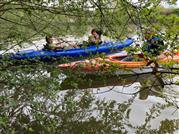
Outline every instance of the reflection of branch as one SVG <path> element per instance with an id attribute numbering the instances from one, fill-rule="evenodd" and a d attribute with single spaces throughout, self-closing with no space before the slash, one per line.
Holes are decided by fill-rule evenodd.
<path id="1" fill-rule="evenodd" d="M 173 95 L 165 94 L 164 94 L 156 90 L 152 90 L 151 88 L 151 91 L 159 94 L 164 97 L 168 100 L 172 101 L 172 105 L 174 105 L 176 108 L 176 110 L 179 109 L 179 107 L 177 103 L 177 99 L 175 102 L 171 97 Z M 167 102 L 170 103 L 171 103 L 171 102 Z M 174 110 L 174 112 L 175 112 L 175 111 Z"/>
<path id="2" fill-rule="evenodd" d="M 139 92 L 135 93 L 137 92 L 131 93 L 126 93 L 114 90 L 113 89 L 114 92 L 127 95 L 132 95 L 132 96 L 137 94 Z M 139 91 L 141 91 L 140 89 Z M 143 89 L 142 91 L 144 91 Z"/>
<path id="3" fill-rule="evenodd" d="M 122 94 L 131 95 L 135 95 L 139 93 L 144 91 L 145 90 L 151 90 L 154 86 L 156 82 L 157 78 L 156 77 L 156 81 L 155 79 L 151 86 L 145 86 L 145 89 L 140 90 L 136 92 L 131 93 L 127 93 L 121 92 L 114 90 L 112 91 Z M 136 78 L 136 80 L 137 80 L 137 79 Z M 133 83 L 132 82 L 132 84 L 133 84 Z"/>
<path id="4" fill-rule="evenodd" d="M 115 87 L 116 86 L 112 86 L 111 88 L 105 91 L 94 93 L 92 94 L 101 94 L 112 91 Z"/>
<path id="5" fill-rule="evenodd" d="M 179 70 L 179 68 L 170 67 L 169 69 L 174 70 Z"/>
<path id="6" fill-rule="evenodd" d="M 157 71 L 162 74 L 162 73 L 169 74 L 174 74 L 179 75 L 179 72 L 166 71 Z"/>

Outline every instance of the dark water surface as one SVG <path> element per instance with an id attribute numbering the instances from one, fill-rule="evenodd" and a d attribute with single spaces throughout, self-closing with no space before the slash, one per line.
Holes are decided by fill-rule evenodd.
<path id="1" fill-rule="evenodd" d="M 162 133 L 166 132 L 173 133 L 177 133 L 178 125 L 179 113 L 178 108 L 178 100 L 179 86 L 169 85 L 171 86 L 163 86 L 161 82 L 161 77 L 157 78 L 156 79 L 156 75 L 148 74 L 138 76 L 134 75 L 116 77 L 114 76 L 105 78 L 102 75 L 102 78 L 94 77 L 83 79 L 78 84 L 79 89 L 87 89 L 90 93 L 94 95 L 96 100 L 98 99 L 107 101 L 114 101 L 120 105 L 121 104 L 127 105 L 125 111 L 121 111 L 123 116 L 128 116 L 123 120 L 127 119 L 127 122 L 133 127 L 128 127 L 123 124 L 127 129 L 128 133 L 137 133 L 136 128 L 141 132 L 143 128 L 149 129 L 149 132 L 145 131 L 147 133 Z M 66 79 L 62 84 L 65 88 L 71 88 L 69 83 L 70 79 Z M 92 80 L 91 84 L 88 83 Z M 163 127 L 166 125 L 165 129 Z M 174 125 L 176 122 L 176 126 Z"/>
<path id="2" fill-rule="evenodd" d="M 162 80 L 166 83 L 164 76 L 156 76 L 152 74 L 138 75 L 108 76 L 83 75 L 78 76 L 72 73 L 70 77 L 68 77 L 59 70 L 52 66 L 39 65 L 34 67 L 24 66 L 15 67 L 1 71 L 0 82 L 0 104 L 1 108 L 0 113 L 0 133 L 32 133 L 36 134 L 40 133 L 84 134 L 89 134 L 102 133 L 106 134 L 115 133 L 147 133 L 145 134 L 152 133 L 177 133 L 179 129 L 179 117 L 178 104 L 179 86 L 169 85 L 163 85 Z"/>

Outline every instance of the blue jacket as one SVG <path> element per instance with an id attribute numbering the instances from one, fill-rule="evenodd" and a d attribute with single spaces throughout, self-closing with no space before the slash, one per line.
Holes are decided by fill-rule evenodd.
<path id="1" fill-rule="evenodd" d="M 150 54 L 155 55 L 159 55 L 162 50 L 163 52 L 164 48 L 164 43 L 162 39 L 160 37 L 156 36 L 154 38 L 153 36 L 151 40 L 147 40 L 147 44 L 145 45 L 147 45 L 145 49 L 144 47 L 144 51 L 146 51 Z"/>

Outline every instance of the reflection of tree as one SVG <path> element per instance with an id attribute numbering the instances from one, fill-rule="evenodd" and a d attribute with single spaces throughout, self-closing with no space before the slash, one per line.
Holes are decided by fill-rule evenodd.
<path id="1" fill-rule="evenodd" d="M 158 117 L 161 112 L 161 111 L 165 109 L 167 107 L 164 105 L 158 104 L 156 105 L 155 105 L 151 108 L 149 114 L 148 112 L 145 120 L 145 122 L 142 126 L 138 127 L 135 127 L 136 131 L 136 133 L 173 133 L 177 130 L 179 129 L 178 124 L 178 119 L 176 119 L 170 120 L 166 119 L 162 121 L 161 120 L 161 124 L 159 128 L 160 129 L 145 129 L 148 128 L 152 127 L 150 125 L 150 121 Z"/>
<path id="2" fill-rule="evenodd" d="M 160 114 L 162 110 L 174 105 L 167 100 L 165 105 L 154 105 L 146 115 L 146 119 L 142 126 L 135 127 L 130 122 L 131 106 L 135 100 L 135 96 L 140 93 L 140 99 L 146 99 L 149 93 L 154 93 L 150 90 L 155 87 L 155 80 L 140 81 L 142 90 L 131 95 L 134 97 L 125 102 L 117 103 L 113 101 L 109 102 L 102 100 L 95 100 L 95 97 L 86 90 L 70 90 L 66 92 L 64 96 L 55 95 L 62 89 L 69 88 L 60 84 L 61 78 L 58 78 L 58 72 L 54 71 L 54 67 L 49 69 L 42 69 L 45 65 L 40 63 L 34 67 L 28 66 L 23 66 L 12 69 L 6 68 L 2 70 L 0 65 L 0 133 L 4 134 L 9 133 L 97 133 L 127 133 L 127 127 L 137 133 L 173 133 L 177 127 L 177 120 L 167 120 L 161 121 L 160 130 L 151 129 L 149 122 L 157 117 L 154 113 Z M 116 1 L 109 7 L 110 1 L 93 0 L 87 1 L 82 0 L 65 2 L 52 6 L 48 6 L 53 0 L 44 1 L 40 0 L 27 1 L 7 0 L 5 1 L 0 1 L 0 20 L 1 24 L 0 39 L 1 48 L 6 48 L 10 44 L 15 44 L 9 48 L 17 46 L 24 42 L 30 41 L 40 35 L 44 36 L 49 33 L 58 35 L 73 34 L 80 35 L 86 32 L 88 27 L 93 26 L 100 28 L 108 35 L 114 37 L 120 37 L 127 34 L 137 30 L 137 34 L 143 38 L 143 34 L 142 27 L 148 26 L 154 28 L 158 31 L 165 31 L 163 37 L 167 45 L 174 49 L 178 49 L 177 36 L 178 17 L 172 14 L 168 16 L 162 16 L 156 7 L 158 6 L 160 1 L 156 0 L 146 2 L 138 1 L 139 8 L 126 1 L 122 0 Z M 128 78 L 119 77 L 119 78 L 114 77 L 112 86 L 121 85 L 121 80 L 124 85 L 137 81 L 135 76 L 133 81 Z M 89 79 L 88 84 L 92 86 L 96 85 L 100 86 L 98 81 L 102 82 L 104 86 L 108 85 L 109 77 L 102 76 L 94 80 Z M 84 86 L 87 86 L 83 80 L 75 77 L 68 82 L 77 89 L 81 88 L 80 87 L 79 81 L 84 82 Z M 161 90 L 161 98 L 168 98 L 163 95 Z M 172 78 L 165 75 L 166 78 Z M 142 78 L 140 75 L 136 78 Z M 51 73 L 49 77 L 48 71 Z M 85 3 L 90 3 L 89 5 Z M 166 73 L 171 73 L 171 71 Z"/>
<path id="3" fill-rule="evenodd" d="M 23 68 L 23 74 L 18 71 L 22 71 L 22 68 L 14 70 L 10 70 L 1 75 L 1 92 L 0 103 L 1 107 L 0 114 L 0 133 L 8 133 L 12 132 L 17 133 L 64 133 L 127 133 L 128 129 L 130 128 L 139 133 L 144 131 L 147 126 L 149 133 L 156 132 L 173 132 L 177 128 L 176 124 L 177 120 L 166 120 L 161 122 L 161 126 L 159 130 L 157 130 L 150 128 L 150 122 L 159 116 L 162 111 L 169 107 L 174 104 L 168 102 L 165 104 L 154 104 L 150 111 L 146 113 L 145 121 L 144 124 L 138 127 L 134 127 L 130 120 L 131 116 L 130 115 L 132 110 L 131 106 L 135 100 L 138 93 L 143 97 L 148 95 L 149 90 L 145 89 L 131 96 L 131 98 L 123 102 L 108 101 L 96 99 L 94 95 L 93 96 L 89 90 L 73 90 L 63 91 L 64 95 L 57 95 L 56 93 L 64 87 L 57 81 L 57 77 L 49 77 L 45 72 L 47 71 L 39 71 L 40 68 L 31 68 L 27 68 Z M 100 87 L 100 82 L 103 81 L 104 86 L 112 85 L 111 80 L 118 79 L 114 82 L 114 86 L 118 85 L 130 84 L 137 81 L 141 82 L 148 87 L 147 83 L 150 85 L 152 85 L 143 78 L 150 77 L 145 75 L 145 76 L 138 77 L 141 79 L 136 80 L 136 77 L 133 78 L 128 76 L 115 77 L 110 78 L 108 77 L 104 77 L 100 79 L 96 78 L 97 85 L 91 85 Z M 164 130 L 162 129 L 167 123 L 171 127 Z M 76 81 L 72 81 L 77 84 L 75 86 L 81 85 Z M 6 81 L 8 77 L 10 81 Z M 34 73 L 37 74 L 35 78 Z M 141 87 L 144 88 L 145 86 Z"/>
<path id="4" fill-rule="evenodd" d="M 176 124 L 177 120 L 166 120 L 162 122 L 160 130 L 157 130 L 150 128 L 150 122 L 159 116 L 161 112 L 171 106 L 175 106 L 174 102 L 169 101 L 164 104 L 154 104 L 150 111 L 146 113 L 145 122 L 140 127 L 135 127 L 130 123 L 132 109 L 131 106 L 135 101 L 138 94 L 140 99 L 146 99 L 149 94 L 151 94 L 166 98 L 166 97 L 162 95 L 162 91 L 158 90 L 157 87 L 161 89 L 156 80 L 157 80 L 153 75 L 129 76 L 114 76 L 116 77 L 106 76 L 101 77 L 91 76 L 77 77 L 72 75 L 70 80 L 67 78 L 61 85 L 61 78 L 57 77 L 58 71 L 54 70 L 55 76 L 49 75 L 49 71 L 54 69 L 48 69 L 48 71 L 42 66 L 38 66 L 32 67 L 28 66 L 24 67 L 19 66 L 15 68 L 10 68 L 2 73 L 0 77 L 1 88 L 0 105 L 1 106 L 0 113 L 0 133 L 7 133 L 13 132 L 18 133 L 60 133 L 126 133 L 130 128 L 137 132 L 143 132 L 145 127 L 149 128 L 148 132 L 171 132 L 178 128 Z M 91 87 L 94 88 L 106 86 L 110 86 L 114 87 L 119 85 L 122 86 L 128 86 L 135 82 L 140 82 L 141 84 L 140 90 L 129 95 L 131 98 L 123 102 L 108 101 L 96 99 L 90 90 L 77 90 Z M 77 89 L 62 91 L 63 95 L 56 95 L 60 91 L 69 88 L 69 86 L 65 84 L 71 84 L 71 87 Z M 166 123 L 171 126 L 169 129 L 161 130 Z M 155 94 L 150 89 L 154 87 L 160 94 Z M 118 94 L 120 98 L 120 92 Z"/>
<path id="5" fill-rule="evenodd" d="M 149 123 L 159 115 L 162 110 L 168 107 L 167 105 L 162 105 L 156 104 L 151 108 L 150 112 L 146 113 L 146 117 L 144 125 L 140 127 L 134 127 L 130 122 L 130 114 L 132 110 L 130 107 L 134 102 L 135 96 L 127 101 L 120 103 L 113 101 L 108 101 L 95 99 L 93 95 L 88 91 L 81 92 L 72 90 L 68 90 L 64 96 L 58 96 L 51 98 L 47 95 L 40 99 L 34 98 L 30 100 L 26 98 L 26 100 L 16 100 L 16 104 L 12 105 L 6 103 L 6 108 L 12 110 L 8 111 L 3 109 L 4 112 L 1 111 L 1 130 L 0 128 L 1 133 L 6 133 L 10 132 L 21 133 L 74 133 L 74 134 L 79 133 L 127 133 L 128 129 L 125 127 L 127 126 L 137 132 L 146 132 L 146 127 L 148 128 L 147 132 L 172 132 L 177 128 L 176 120 L 167 120 L 163 121 L 160 130 L 156 130 L 150 129 Z M 170 128 L 162 130 L 166 123 Z M 32 96 L 43 97 L 34 92 Z M 11 112 L 16 110 L 16 113 Z M 2 100 L 0 104 L 3 104 Z M 26 109 L 26 112 L 23 111 Z"/>
<path id="6" fill-rule="evenodd" d="M 148 95 L 153 91 L 149 90 L 152 88 L 158 91 L 161 91 L 164 85 L 163 80 L 160 78 L 150 74 L 144 74 L 140 75 L 113 75 L 115 76 L 107 75 L 103 75 L 103 77 L 95 75 L 82 75 L 79 77 L 70 77 L 64 80 L 61 85 L 61 89 L 65 90 L 70 89 L 82 89 L 93 88 L 97 88 L 109 86 L 113 86 L 112 87 L 108 89 L 110 90 L 108 91 L 113 90 L 113 87 L 117 86 L 126 86 L 128 87 L 133 84 L 137 82 L 139 82 L 141 86 L 140 87 L 140 91 L 139 91 L 132 93 L 134 95 L 138 93 L 139 93 L 139 98 L 143 100 L 144 99 L 146 99 Z M 161 83 L 162 81 L 162 85 Z"/>

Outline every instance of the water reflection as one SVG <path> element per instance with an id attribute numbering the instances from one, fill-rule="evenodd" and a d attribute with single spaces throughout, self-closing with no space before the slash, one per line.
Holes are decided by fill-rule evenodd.
<path id="1" fill-rule="evenodd" d="M 87 75 L 79 77 L 70 77 L 65 79 L 61 84 L 61 88 L 64 90 L 71 89 L 75 89 L 75 88 L 79 89 L 98 88 L 98 89 L 101 87 L 107 87 L 111 86 L 113 87 L 118 86 L 122 86 L 124 87 L 129 86 L 135 83 L 139 83 L 141 84 L 137 87 L 139 88 L 137 91 L 133 89 L 133 90 L 137 92 L 133 92 L 133 94 L 135 94 L 139 93 L 139 97 L 141 100 L 145 100 L 151 92 L 150 89 L 153 88 L 154 90 L 161 91 L 164 86 L 164 82 L 163 81 L 159 76 L 149 74 L 146 74 L 142 75 L 122 75 L 108 76 L 110 75 L 104 76 L 104 74 L 101 78 L 101 76 L 91 75 Z M 73 84 L 76 83 L 77 85 L 77 86 Z M 73 81 L 74 83 L 71 82 Z M 156 93 L 155 95 L 157 95 Z"/>
<path id="2" fill-rule="evenodd" d="M 70 133 L 74 134 L 89 133 L 170 133 L 174 133 L 178 128 L 178 112 L 174 102 L 170 101 L 167 97 L 162 95 L 164 89 L 160 84 L 162 83 L 153 75 L 129 76 L 115 76 L 117 77 L 105 76 L 100 77 L 92 76 L 85 76 L 79 77 L 73 76 L 70 78 L 60 77 L 62 76 L 60 71 L 52 69 L 46 69 L 43 65 L 32 68 L 28 66 L 18 67 L 18 68 L 1 71 L 0 82 L 1 89 L 0 90 L 0 133 L 4 134 L 7 133 L 35 133 L 33 134 L 42 133 Z M 159 92 L 153 92 L 154 89 Z"/>

